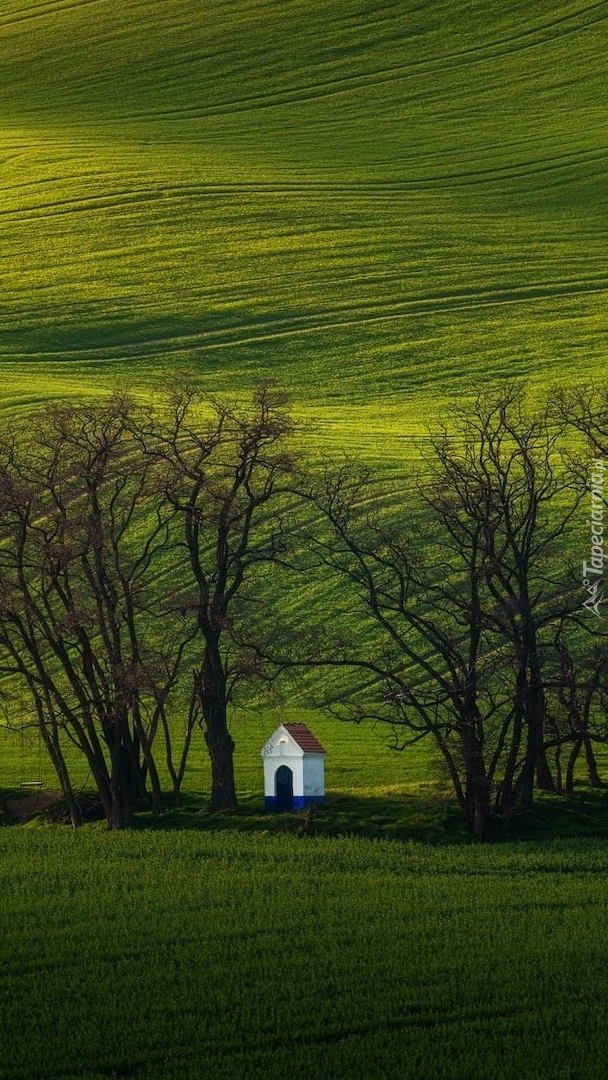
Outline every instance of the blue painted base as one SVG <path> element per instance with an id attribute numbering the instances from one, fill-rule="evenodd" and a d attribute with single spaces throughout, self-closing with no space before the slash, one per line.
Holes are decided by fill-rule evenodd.
<path id="1" fill-rule="evenodd" d="M 311 803 L 322 803 L 326 800 L 324 795 L 322 796 L 293 796 L 293 810 L 301 810 Z M 276 811 L 276 805 L 277 801 L 276 796 L 265 796 L 265 809 L 272 811 Z"/>

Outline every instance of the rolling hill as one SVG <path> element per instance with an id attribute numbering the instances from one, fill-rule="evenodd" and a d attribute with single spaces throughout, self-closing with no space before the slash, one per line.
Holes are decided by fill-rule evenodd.
<path id="1" fill-rule="evenodd" d="M 125 378 L 143 394 L 154 393 L 160 376 L 178 367 L 194 368 L 212 391 L 245 392 L 263 375 L 290 389 L 298 413 L 319 420 L 320 439 L 356 445 L 386 460 L 402 454 L 402 436 L 416 431 L 444 402 L 479 381 L 522 375 L 543 384 L 563 377 L 584 379 L 603 368 L 606 344 L 608 112 L 605 107 L 608 4 L 540 1 L 499 3 L 344 0 L 331 6 L 316 0 L 206 2 L 191 0 L 5 0 L 0 17 L 0 130 L 3 318 L 0 327 L 1 401 L 10 408 L 98 389 Z"/>

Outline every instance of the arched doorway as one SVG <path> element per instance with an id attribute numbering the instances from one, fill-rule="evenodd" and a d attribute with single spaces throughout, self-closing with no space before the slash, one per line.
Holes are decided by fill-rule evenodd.
<path id="1" fill-rule="evenodd" d="M 275 784 L 276 806 L 277 811 L 289 811 L 293 809 L 293 773 L 287 766 L 281 765 L 277 770 L 275 774 Z"/>

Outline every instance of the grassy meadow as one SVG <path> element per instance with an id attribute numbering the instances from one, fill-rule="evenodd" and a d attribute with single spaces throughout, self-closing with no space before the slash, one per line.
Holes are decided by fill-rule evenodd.
<path id="1" fill-rule="evenodd" d="M 1 830 L 2 867 L 0 1069 L 1 1080 L 200 1080 L 277 1080 L 285 1075 L 340 1080 L 362 1076 L 414 1080 L 482 1080 L 497 1073 L 507 1079 L 604 1080 L 606 1053 L 608 868 L 605 844 L 590 842 L 447 848 L 406 844 L 196 834 L 110 834 L 93 830 Z"/>
<path id="2" fill-rule="evenodd" d="M 309 454 L 357 451 L 397 489 L 417 458 L 415 437 L 472 388 L 524 377 L 535 391 L 604 375 L 607 355 L 608 6 L 571 0 L 433 0 L 283 0 L 3 0 L 0 12 L 0 408 L 3 421 L 24 417 L 50 400 L 102 396 L 118 384 L 149 403 L 175 370 L 190 369 L 207 391 L 242 399 L 263 378 L 288 391 Z M 606 1074 L 608 895 L 605 795 L 586 793 L 558 810 L 549 796 L 520 834 L 562 838 L 478 846 L 463 842 L 444 777 L 425 744 L 395 753 L 386 729 L 342 725 L 317 712 L 306 688 L 287 707 L 259 702 L 232 717 L 241 812 L 212 820 L 202 810 L 210 779 L 200 734 L 185 785 L 187 808 L 155 823 L 144 814 L 129 834 L 41 825 L 0 828 L 0 1080 L 310 1080 L 487 1080 L 603 1080 Z M 263 814 L 260 746 L 283 718 L 307 721 L 327 748 L 328 801 L 315 840 L 296 836 L 301 817 Z M 16 733 L 0 729 L 0 787 L 17 793 L 22 783 L 57 784 L 35 738 L 13 714 Z M 316 582 L 292 606 L 326 603 L 330 616 L 350 614 Z M 86 767 L 77 766 L 74 784 L 87 787 Z"/>
<path id="3" fill-rule="evenodd" d="M 290 394 L 308 454 L 358 452 L 373 464 L 386 488 L 398 492 L 411 479 L 419 437 L 448 404 L 481 386 L 520 376 L 542 391 L 554 381 L 580 382 L 605 371 L 608 118 L 604 104 L 608 18 L 603 4 L 512 0 L 506 4 L 359 0 L 266 2 L 262 0 L 126 0 L 4 0 L 0 14 L 0 142 L 2 245 L 0 255 L 0 407 L 6 420 L 57 399 L 99 396 L 120 384 L 146 404 L 177 369 L 190 368 L 211 392 L 245 398 L 259 379 L 271 377 Z M 312 606 L 340 609 L 340 596 L 313 582 L 289 601 L 294 618 Z M 582 557 L 587 535 L 573 523 L 571 558 Z M 303 693 L 302 707 L 317 704 Z"/>
<path id="4" fill-rule="evenodd" d="M 277 3 L 130 0 L 119 8 L 110 0 L 83 3 L 6 0 L 0 18 L 3 321 L 0 329 L 1 405 L 14 409 L 59 396 L 97 392 L 121 380 L 144 395 L 157 393 L 160 376 L 187 365 L 211 390 L 243 394 L 262 376 L 272 376 L 292 394 L 298 416 L 318 421 L 318 442 L 355 447 L 383 461 L 403 459 L 404 441 L 473 382 L 523 376 L 535 383 L 586 377 L 603 369 L 605 349 L 606 235 L 605 206 L 608 124 L 604 102 L 607 24 L 604 6 L 537 0 L 504 4 L 399 2 L 380 5 L 354 0 L 330 6 L 311 0 Z"/>

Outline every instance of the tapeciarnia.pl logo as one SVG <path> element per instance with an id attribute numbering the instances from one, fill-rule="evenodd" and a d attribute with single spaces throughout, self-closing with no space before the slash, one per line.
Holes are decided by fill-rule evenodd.
<path id="1" fill-rule="evenodd" d="M 600 606 L 603 595 L 604 560 L 608 557 L 608 551 L 604 553 L 604 516 L 605 506 L 604 483 L 604 475 L 606 467 L 602 459 L 593 459 L 589 487 L 591 495 L 591 505 L 590 516 L 585 523 L 590 526 L 590 562 L 583 561 L 583 576 L 582 583 L 588 595 L 582 606 L 599 618 L 603 617 L 600 611 Z"/>

